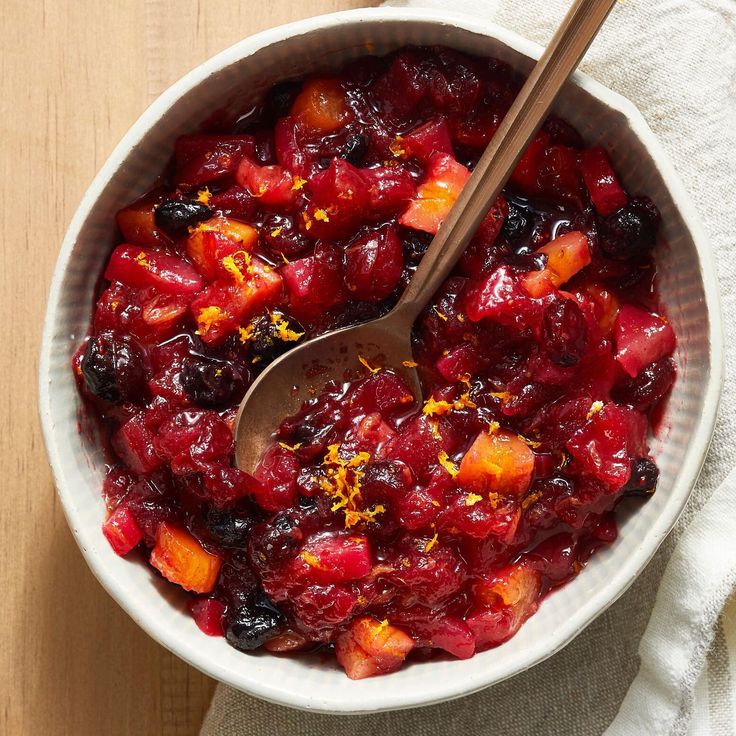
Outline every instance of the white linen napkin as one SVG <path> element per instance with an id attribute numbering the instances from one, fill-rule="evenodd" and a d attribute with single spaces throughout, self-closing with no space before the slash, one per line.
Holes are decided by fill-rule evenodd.
<path id="1" fill-rule="evenodd" d="M 621 0 L 586 56 L 581 69 L 634 102 L 665 146 L 697 207 L 716 254 L 723 304 L 727 351 L 724 396 L 713 443 L 703 474 L 675 530 L 631 589 L 559 654 L 515 678 L 458 701 L 417 710 L 352 717 L 310 714 L 267 704 L 221 685 L 217 689 L 201 732 L 202 736 L 283 736 L 295 734 L 390 734 L 398 736 L 497 733 L 506 736 L 588 736 L 605 732 L 607 736 L 669 735 L 728 736 L 736 733 L 736 601 L 727 616 L 718 616 L 736 584 L 736 472 L 727 475 L 736 462 L 736 385 L 731 382 L 736 361 L 736 0 Z M 569 6 L 571 0 L 404 0 L 388 4 L 439 8 L 485 18 L 545 45 Z"/>

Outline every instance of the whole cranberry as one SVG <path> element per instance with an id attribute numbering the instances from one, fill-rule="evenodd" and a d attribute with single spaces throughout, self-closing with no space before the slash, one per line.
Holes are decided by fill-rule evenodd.
<path id="1" fill-rule="evenodd" d="M 638 458 L 632 462 L 632 470 L 630 478 L 626 485 L 623 487 L 622 492 L 627 495 L 636 495 L 648 497 L 656 490 L 659 475 L 659 471 L 655 463 L 647 458 Z"/>
<path id="2" fill-rule="evenodd" d="M 81 371 L 88 390 L 97 397 L 114 404 L 126 401 L 140 404 L 145 402 L 149 394 L 147 385 L 148 373 L 147 357 L 143 349 L 130 336 L 117 336 L 110 333 L 102 333 L 89 339 L 81 363 Z"/>
<path id="3" fill-rule="evenodd" d="M 585 351 L 587 332 L 585 318 L 579 306 L 570 299 L 556 299 L 547 306 L 544 313 L 542 325 L 542 343 L 551 360 L 561 366 L 572 366 L 578 363 Z"/>

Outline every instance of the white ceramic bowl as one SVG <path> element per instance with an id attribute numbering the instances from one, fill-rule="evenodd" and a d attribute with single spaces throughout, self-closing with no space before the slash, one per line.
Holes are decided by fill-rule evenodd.
<path id="1" fill-rule="evenodd" d="M 529 71 L 540 48 L 505 30 L 480 21 L 420 10 L 383 9 L 357 10 L 309 19 L 264 32 L 245 40 L 204 63 L 162 94 L 131 128 L 90 185 L 66 235 L 54 274 L 44 332 L 40 371 L 40 408 L 48 453 L 68 522 L 94 574 L 125 610 L 155 639 L 206 674 L 230 685 L 273 702 L 316 711 L 353 713 L 402 708 L 433 703 L 467 694 L 518 673 L 559 650 L 623 593 L 649 560 L 675 522 L 696 479 L 711 436 L 720 390 L 722 371 L 722 345 L 717 286 L 707 242 L 690 203 L 655 137 L 632 104 L 580 73 L 568 85 L 554 109 L 580 128 L 588 143 L 600 143 L 608 148 L 628 190 L 649 193 L 662 211 L 665 246 L 658 252 L 662 296 L 680 340 L 676 355 L 680 373 L 659 435 L 652 444 L 661 472 L 659 491 L 635 513 L 622 519 L 619 540 L 594 558 L 580 576 L 549 597 L 513 640 L 470 659 L 413 664 L 389 676 L 351 682 L 338 667 L 315 659 L 239 653 L 220 638 L 208 638 L 197 629 L 176 589 L 155 577 L 147 566 L 116 557 L 99 530 L 105 509 L 100 494 L 104 460 L 96 442 L 76 430 L 80 404 L 68 361 L 87 327 L 93 303 L 93 289 L 113 244 L 115 210 L 145 190 L 167 161 L 176 136 L 190 131 L 213 110 L 228 102 L 241 107 L 275 81 L 336 65 L 366 52 L 383 53 L 404 44 L 445 44 L 471 53 L 501 57 L 522 71 Z"/>

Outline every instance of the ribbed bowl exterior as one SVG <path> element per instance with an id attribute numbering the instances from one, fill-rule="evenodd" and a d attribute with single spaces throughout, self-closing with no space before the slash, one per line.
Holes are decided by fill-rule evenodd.
<path id="1" fill-rule="evenodd" d="M 389 676 L 353 682 L 334 664 L 316 659 L 239 653 L 219 638 L 206 637 L 197 629 L 176 589 L 155 576 L 147 566 L 116 557 L 99 531 L 105 511 L 100 492 L 104 464 L 99 445 L 78 427 L 80 403 L 70 368 L 70 358 L 86 330 L 92 310 L 94 288 L 113 244 L 115 210 L 146 190 L 168 160 L 176 137 L 193 129 L 224 102 L 243 109 L 275 81 L 335 66 L 365 53 L 384 53 L 405 44 L 443 44 L 472 53 L 500 57 L 522 71 L 529 71 L 540 48 L 503 29 L 459 16 L 407 9 L 364 9 L 315 18 L 270 30 L 247 39 L 200 66 L 163 94 L 130 130 L 91 185 L 71 223 L 58 260 L 46 318 L 40 373 L 40 408 L 48 452 L 67 519 L 94 574 L 122 606 L 153 637 L 188 662 L 222 682 L 277 703 L 316 711 L 354 713 L 410 707 L 468 694 L 524 670 L 560 649 L 629 587 L 674 524 L 694 484 L 709 443 L 721 386 L 722 343 L 717 288 L 707 243 L 689 201 L 657 141 L 632 104 L 581 74 L 568 84 L 554 110 L 580 128 L 587 142 L 606 146 L 628 190 L 650 194 L 663 214 L 663 242 L 658 253 L 661 294 L 680 341 L 676 354 L 679 376 L 653 447 L 662 474 L 655 497 L 622 519 L 620 537 L 612 547 L 595 556 L 580 576 L 551 595 L 511 641 L 471 659 L 417 663 Z"/>

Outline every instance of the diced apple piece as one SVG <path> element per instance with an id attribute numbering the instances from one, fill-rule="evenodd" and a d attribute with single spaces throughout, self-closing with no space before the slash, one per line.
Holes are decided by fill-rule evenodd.
<path id="1" fill-rule="evenodd" d="M 480 433 L 462 459 L 456 479 L 457 483 L 466 488 L 500 493 L 504 495 L 520 496 L 530 485 L 534 468 L 534 454 L 527 444 L 515 434 L 504 430 L 498 430 L 492 433 L 488 432 Z"/>
<path id="2" fill-rule="evenodd" d="M 201 289 L 204 284 L 202 278 L 192 265 L 178 257 L 130 245 L 120 245 L 113 251 L 104 275 L 107 280 L 119 282 L 132 287 L 141 289 L 151 287 L 167 293 L 185 295 L 193 294 Z"/>
<path id="3" fill-rule="evenodd" d="M 592 302 L 595 317 L 601 330 L 601 334 L 605 337 L 609 336 L 613 329 L 620 309 L 620 303 L 618 298 L 614 292 L 608 288 L 595 283 L 591 283 L 582 288 L 578 293 L 583 301 L 586 299 Z"/>
<path id="4" fill-rule="evenodd" d="M 185 530 L 164 522 L 158 528 L 155 545 L 150 556 L 150 562 L 167 580 L 195 593 L 210 593 L 215 586 L 221 565 L 221 558 L 206 551 L 202 546 L 190 533 Z"/>
<path id="5" fill-rule="evenodd" d="M 674 331 L 669 322 L 660 316 L 629 305 L 623 305 L 619 311 L 615 327 L 616 359 L 627 374 L 634 377 L 646 366 L 672 353 L 677 345 Z"/>
<path id="6" fill-rule="evenodd" d="M 500 570 L 491 578 L 479 580 L 474 587 L 476 602 L 480 607 L 465 620 L 475 635 L 477 649 L 482 650 L 502 643 L 514 635 L 522 625 L 537 609 L 541 586 L 540 574 L 529 566 L 517 563 Z"/>
<path id="7" fill-rule="evenodd" d="M 143 539 L 143 534 L 127 506 L 121 504 L 110 515 L 104 523 L 102 529 L 104 535 L 117 555 L 124 556 L 130 552 Z"/>
<path id="8" fill-rule="evenodd" d="M 536 251 L 547 256 L 547 265 L 543 270 L 531 272 L 524 277 L 523 284 L 525 291 L 531 296 L 536 298 L 545 296 L 566 282 L 591 262 L 591 255 L 587 237 L 579 231 L 573 231 L 559 237 Z"/>
<path id="9" fill-rule="evenodd" d="M 219 135 L 196 134 L 180 136 L 175 143 L 175 154 L 176 166 L 175 179 L 178 185 L 186 189 L 202 186 L 207 183 L 233 175 L 244 156 L 253 156 L 255 152 L 253 137 L 248 135 Z"/>
<path id="10" fill-rule="evenodd" d="M 248 224 L 224 217 L 215 217 L 199 224 L 187 238 L 186 249 L 188 257 L 194 262 L 201 274 L 210 280 L 216 278 L 222 258 L 241 250 L 250 254 L 258 241 L 258 231 Z"/>
<path id="11" fill-rule="evenodd" d="M 291 115 L 297 118 L 306 126 L 315 131 L 323 134 L 333 132 L 342 127 L 353 117 L 348 105 L 346 91 L 336 79 L 320 78 L 307 81 L 292 105 Z"/>
<path id="12" fill-rule="evenodd" d="M 601 215 L 606 217 L 627 204 L 628 200 L 626 193 L 621 186 L 614 172 L 609 159 L 603 148 L 597 147 L 592 149 L 584 150 L 579 154 L 579 167 L 585 184 L 587 188 L 596 211 Z"/>
<path id="13" fill-rule="evenodd" d="M 200 599 L 202 598 L 189 601 L 188 606 L 196 624 L 202 632 L 209 636 L 224 636 L 223 619 L 225 611 L 225 606 L 221 601 L 211 598 Z"/>
<path id="14" fill-rule="evenodd" d="M 363 534 L 342 532 L 340 533 L 325 533 L 312 538 L 304 546 L 294 562 L 294 575 L 307 582 L 322 585 L 360 579 L 371 571 L 371 552 L 368 539 Z"/>
<path id="15" fill-rule="evenodd" d="M 419 187 L 415 196 L 398 221 L 401 225 L 433 234 L 437 232 L 470 176 L 470 172 L 450 155 L 441 153 L 431 155 L 424 181 Z"/>
<path id="16" fill-rule="evenodd" d="M 155 225 L 155 208 L 161 196 L 146 195 L 119 211 L 116 216 L 116 222 L 126 242 L 136 245 L 154 246 L 167 244 L 172 241 L 167 234 Z"/>
<path id="17" fill-rule="evenodd" d="M 369 617 L 361 617 L 354 621 L 349 630 L 340 635 L 336 643 L 336 654 L 338 661 L 344 668 L 349 678 L 357 680 L 380 674 L 385 674 L 398 670 L 408 654 L 414 648 L 414 642 L 408 634 L 385 621 L 381 622 Z"/>

